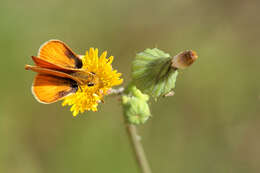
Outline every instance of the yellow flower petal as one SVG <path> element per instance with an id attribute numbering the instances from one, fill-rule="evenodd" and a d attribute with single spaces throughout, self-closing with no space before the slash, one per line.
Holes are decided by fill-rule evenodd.
<path id="1" fill-rule="evenodd" d="M 113 86 L 120 85 L 124 80 L 119 78 L 122 75 L 112 68 L 111 64 L 113 60 L 113 55 L 106 59 L 107 53 L 106 51 L 101 54 L 100 59 L 98 56 L 98 49 L 90 48 L 86 53 L 84 57 L 82 57 L 82 62 L 83 64 L 82 69 L 89 73 L 95 74 L 93 78 L 98 78 L 98 83 L 90 87 L 86 84 L 87 85 L 80 85 L 78 90 L 76 93 L 66 97 L 64 99 L 62 106 L 67 106 L 65 105 L 71 106 L 71 111 L 73 112 L 73 116 L 75 116 L 79 113 L 84 113 L 82 112 L 91 110 L 95 112 L 97 109 L 98 103 L 102 101 L 104 97 Z"/>

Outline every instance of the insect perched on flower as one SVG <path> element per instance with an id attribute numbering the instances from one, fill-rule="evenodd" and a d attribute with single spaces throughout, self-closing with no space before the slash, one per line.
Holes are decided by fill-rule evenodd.
<path id="1" fill-rule="evenodd" d="M 111 88 L 122 83 L 123 79 L 120 79 L 121 74 L 112 68 L 111 64 L 113 60 L 113 55 L 106 59 L 107 52 L 103 52 L 99 58 L 98 55 L 98 49 L 89 48 L 89 51 L 86 51 L 86 55 L 81 57 L 74 53 L 65 43 L 58 40 L 50 40 L 42 45 L 40 48 L 37 56 L 32 56 L 33 61 L 35 62 L 35 66 L 27 65 L 26 64 L 25 69 L 34 71 L 38 73 L 36 76 L 32 85 L 32 92 L 37 101 L 47 104 L 56 102 L 63 99 L 63 106 L 67 105 L 72 106 L 71 109 L 75 117 L 80 112 L 82 113 L 87 110 L 97 111 L 97 106 L 99 102 L 103 100 L 103 96 L 109 93 Z"/>

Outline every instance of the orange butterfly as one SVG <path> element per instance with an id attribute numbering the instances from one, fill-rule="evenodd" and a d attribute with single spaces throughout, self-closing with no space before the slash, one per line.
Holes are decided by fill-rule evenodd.
<path id="1" fill-rule="evenodd" d="M 42 45 L 39 50 L 37 57 L 35 56 L 31 56 L 36 66 L 26 65 L 25 68 L 26 70 L 30 70 L 34 71 L 38 73 L 36 76 L 32 85 L 32 92 L 37 101 L 47 104 L 55 102 L 75 92 L 79 89 L 82 84 L 88 85 L 89 87 L 93 86 L 99 82 L 99 80 L 94 73 L 88 72 L 85 70 L 81 69 L 83 65 L 81 60 L 79 56 L 72 51 L 66 44 L 61 41 L 57 40 L 50 40 Z"/>

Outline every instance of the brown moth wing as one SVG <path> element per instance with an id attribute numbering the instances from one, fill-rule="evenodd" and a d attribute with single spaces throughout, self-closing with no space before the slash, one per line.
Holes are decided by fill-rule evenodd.
<path id="1" fill-rule="evenodd" d="M 76 82 L 72 80 L 67 78 L 63 78 L 46 74 L 37 74 L 34 80 L 32 87 L 32 92 L 37 101 L 41 103 L 49 104 L 60 100 L 66 96 L 70 94 L 74 93 L 77 91 L 78 87 Z"/>
<path id="2" fill-rule="evenodd" d="M 48 41 L 41 46 L 38 53 L 38 57 L 50 63 L 66 68 L 71 68 L 78 69 L 82 67 L 82 62 L 80 58 L 63 42 L 58 40 L 52 40 Z"/>

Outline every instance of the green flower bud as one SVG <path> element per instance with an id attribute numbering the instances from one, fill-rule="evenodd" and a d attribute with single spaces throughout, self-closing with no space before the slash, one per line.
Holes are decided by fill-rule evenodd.
<path id="1" fill-rule="evenodd" d="M 145 94 L 144 94 L 134 86 L 132 85 L 130 85 L 127 90 L 125 94 L 122 97 L 122 101 L 124 113 L 127 118 L 128 122 L 132 124 L 142 124 L 146 122 L 149 118 L 151 115 L 148 103 L 146 102 L 149 100 L 149 96 Z"/>

